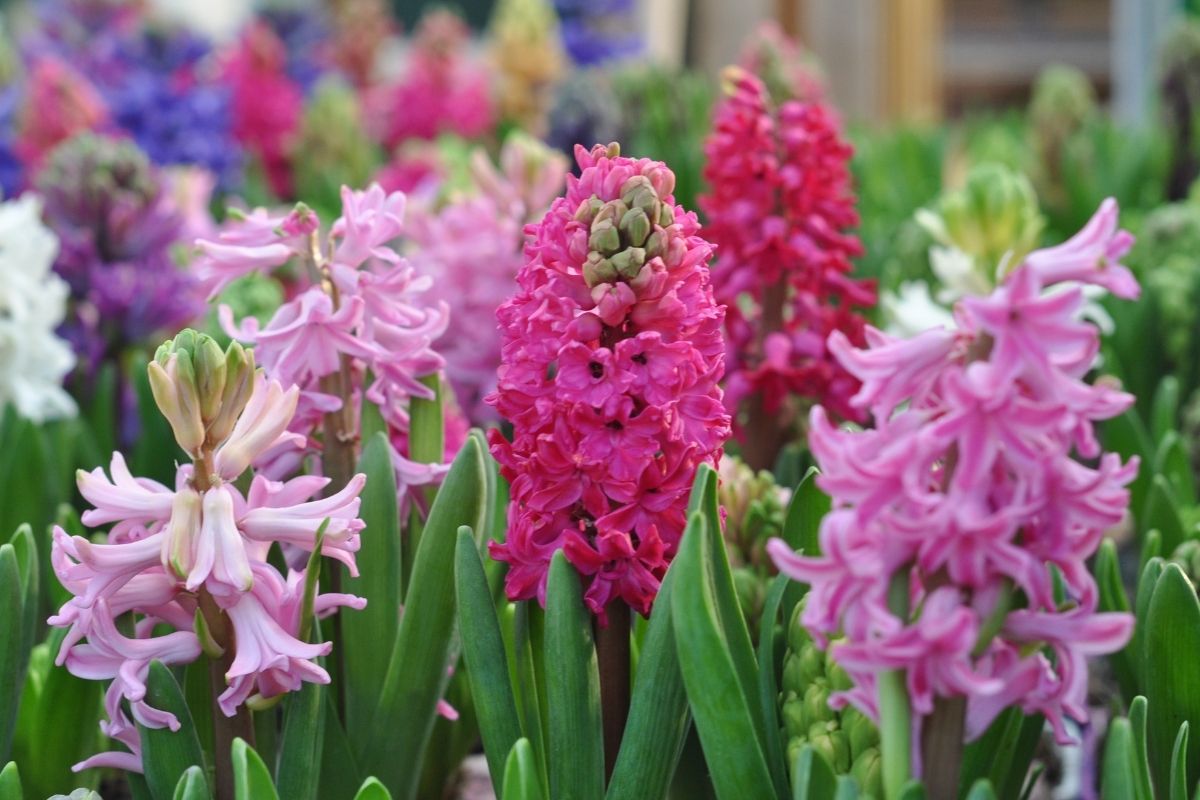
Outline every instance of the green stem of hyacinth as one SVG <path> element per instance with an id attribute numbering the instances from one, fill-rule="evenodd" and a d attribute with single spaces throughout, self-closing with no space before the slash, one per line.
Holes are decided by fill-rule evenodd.
<path id="1" fill-rule="evenodd" d="M 906 684 L 906 672 L 902 670 L 891 670 L 879 676 L 880 748 L 883 789 L 886 800 L 897 800 L 911 775 L 912 730 L 911 707 Z M 888 593 L 889 607 L 897 616 L 906 621 L 909 615 L 909 573 L 907 568 L 901 568 L 893 578 Z"/>

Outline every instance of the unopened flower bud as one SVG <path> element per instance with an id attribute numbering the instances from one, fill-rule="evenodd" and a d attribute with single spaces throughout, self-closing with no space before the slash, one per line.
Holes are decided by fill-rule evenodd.
<path id="1" fill-rule="evenodd" d="M 156 360 L 148 365 L 149 384 L 157 406 L 170 425 L 178 443 L 188 453 L 195 453 L 203 444 L 205 433 L 192 363 L 187 350 L 168 354 L 165 365 Z"/>
<path id="2" fill-rule="evenodd" d="M 195 541 L 201 526 L 201 496 L 192 488 L 186 485 L 176 491 L 172 504 L 171 515 L 167 524 L 162 545 L 161 560 L 164 567 L 181 579 L 186 578 L 193 568 L 195 560 Z"/>
<path id="3" fill-rule="evenodd" d="M 196 349 L 193 354 L 193 363 L 196 375 L 196 382 L 202 418 L 207 426 L 216 416 L 219 411 L 227 374 L 225 354 L 215 340 L 206 335 L 200 335 L 197 340 Z"/>
<path id="4" fill-rule="evenodd" d="M 215 447 L 226 440 L 232 432 L 238 418 L 248 402 L 253 391 L 255 368 L 253 352 L 247 350 L 234 340 L 227 348 L 224 355 L 226 374 L 217 414 L 209 422 L 207 430 L 207 438 L 210 445 Z"/>
<path id="5" fill-rule="evenodd" d="M 853 706 L 848 706 L 840 712 L 840 721 L 842 730 L 846 732 L 852 758 L 857 759 L 867 751 L 879 745 L 879 737 L 878 730 L 869 718 Z"/>
<path id="6" fill-rule="evenodd" d="M 789 692 L 783 702 L 781 714 L 784 725 L 789 737 L 797 737 L 804 736 L 807 730 L 803 706 L 803 698 Z"/>
<path id="7" fill-rule="evenodd" d="M 584 222 L 590 224 L 594 219 L 604 205 L 595 194 L 589 198 L 581 202 L 574 215 L 576 221 Z"/>
<path id="8" fill-rule="evenodd" d="M 660 231 L 656 230 L 647 238 L 643 246 L 646 251 L 646 258 L 649 260 L 662 256 L 664 252 L 664 234 Z"/>
<path id="9" fill-rule="evenodd" d="M 611 260 L 603 257 L 598 252 L 591 252 L 583 266 L 583 273 L 586 284 L 591 288 L 603 283 L 610 283 L 616 280 L 618 275 L 617 271 Z"/>
<path id="10" fill-rule="evenodd" d="M 630 178 L 622 185 L 621 194 L 622 201 L 630 208 L 640 208 L 651 218 L 658 216 L 660 204 L 658 195 L 649 179 L 643 175 L 638 175 Z"/>
<path id="11" fill-rule="evenodd" d="M 674 209 L 670 204 L 664 203 L 659 206 L 659 212 L 656 220 L 659 226 L 665 228 L 675 223 L 675 216 Z"/>
<path id="12" fill-rule="evenodd" d="M 645 250 L 638 247 L 630 247 L 613 255 L 610 260 L 617 273 L 626 280 L 630 280 L 636 277 L 645 262 Z"/>
<path id="13" fill-rule="evenodd" d="M 817 681 L 810 684 L 805 688 L 803 698 L 803 710 L 805 723 L 809 726 L 819 723 L 831 722 L 836 720 L 836 715 L 829 705 L 830 692 L 827 684 L 823 681 Z"/>
<path id="14" fill-rule="evenodd" d="M 590 234 L 588 244 L 590 250 L 604 254 L 610 254 L 620 249 L 621 245 L 619 232 L 611 220 L 598 218 L 593 223 Z"/>
<path id="15" fill-rule="evenodd" d="M 625 237 L 627 243 L 635 247 L 642 247 L 650 234 L 652 228 L 651 223 L 644 210 L 640 208 L 633 208 L 625 213 L 620 222 L 620 231 Z"/>
<path id="16" fill-rule="evenodd" d="M 881 774 L 882 764 L 879 749 L 875 747 L 868 750 L 853 759 L 850 769 L 850 774 L 855 780 L 863 796 L 882 797 L 882 779 Z"/>
<path id="17" fill-rule="evenodd" d="M 808 743 L 825 758 L 836 774 L 845 774 L 849 771 L 851 766 L 849 746 L 845 734 L 838 729 L 835 721 L 813 725 L 808 731 Z"/>

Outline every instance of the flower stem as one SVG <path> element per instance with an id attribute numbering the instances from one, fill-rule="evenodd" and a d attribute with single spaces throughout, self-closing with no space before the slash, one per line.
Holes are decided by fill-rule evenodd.
<path id="1" fill-rule="evenodd" d="M 766 412 L 763 394 L 761 390 L 749 397 L 745 429 L 745 443 L 742 454 L 746 463 L 754 470 L 773 470 L 780 451 L 786 443 L 781 424 L 782 408 L 774 413 Z M 788 289 L 786 276 L 781 276 L 777 282 L 763 291 L 759 335 L 757 345 L 762 358 L 767 336 L 782 329 L 784 322 L 784 306 L 787 299 Z"/>
<path id="2" fill-rule="evenodd" d="M 935 701 L 931 715 L 924 722 L 921 736 L 923 776 L 928 796 L 932 798 L 957 798 L 959 786 L 965 724 L 966 698 L 962 696 L 940 697 Z"/>
<path id="3" fill-rule="evenodd" d="M 615 599 L 606 609 L 608 623 L 605 627 L 597 623 L 594 628 L 599 671 L 604 743 L 606 781 L 610 778 L 617 759 L 628 717 L 631 695 L 631 610 L 623 600 Z"/>
<path id="4" fill-rule="evenodd" d="M 218 704 L 218 697 L 227 687 L 226 674 L 235 656 L 234 633 L 228 619 L 206 589 L 201 588 L 198 596 L 199 606 L 212 638 L 223 650 L 221 657 L 208 659 L 214 738 L 215 800 L 235 800 L 233 767 L 231 750 L 234 739 L 240 737 L 253 747 L 255 741 L 252 711 L 244 704 L 239 706 L 234 717 L 226 717 Z"/>
<path id="5" fill-rule="evenodd" d="M 911 776 L 912 734 L 911 708 L 906 683 L 906 672 L 902 670 L 890 670 L 879 675 L 880 749 L 883 788 L 886 800 L 895 800 L 900 797 L 903 788 Z M 888 592 L 888 608 L 906 624 L 909 616 L 909 568 L 905 566 L 898 570 L 893 577 Z"/>

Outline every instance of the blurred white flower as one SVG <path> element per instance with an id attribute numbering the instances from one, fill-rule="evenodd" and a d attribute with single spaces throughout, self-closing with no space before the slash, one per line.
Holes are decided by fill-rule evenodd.
<path id="1" fill-rule="evenodd" d="M 76 405 L 62 387 L 63 377 L 74 367 L 75 359 L 69 344 L 55 333 L 66 313 L 68 286 L 51 268 L 58 251 L 58 238 L 41 222 L 41 199 L 32 194 L 26 194 L 18 199 L 0 203 L 0 406 L 11 402 L 23 417 L 39 422 L 49 419 L 75 415 Z"/>
<path id="2" fill-rule="evenodd" d="M 911 281 L 900 284 L 897 293 L 887 292 L 880 297 L 880 304 L 884 319 L 886 332 L 893 336 L 907 338 L 936 327 L 954 328 L 955 324 L 951 312 L 932 298 L 927 284 L 920 281 Z"/>

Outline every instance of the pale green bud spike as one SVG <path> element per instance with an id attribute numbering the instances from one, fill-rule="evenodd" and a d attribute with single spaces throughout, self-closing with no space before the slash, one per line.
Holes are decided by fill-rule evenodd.
<path id="1" fill-rule="evenodd" d="M 624 214 L 620 222 L 620 230 L 629 244 L 635 247 L 642 247 L 651 233 L 651 223 L 643 208 L 632 208 Z"/>
<path id="2" fill-rule="evenodd" d="M 603 283 L 611 283 L 617 279 L 618 274 L 611 260 L 602 257 L 597 253 L 592 252 L 583 266 L 583 274 L 586 283 L 590 288 Z"/>
<path id="3" fill-rule="evenodd" d="M 220 408 L 227 375 L 226 356 L 215 340 L 208 336 L 200 335 L 193 359 L 196 372 L 196 380 L 202 419 L 208 424 L 215 418 Z"/>
<path id="4" fill-rule="evenodd" d="M 662 256 L 665 250 L 664 235 L 661 231 L 656 230 L 648 236 L 644 244 L 647 260 Z"/>
<path id="5" fill-rule="evenodd" d="M 195 452 L 204 441 L 204 430 L 190 363 L 177 352 L 169 356 L 166 367 L 156 361 L 148 364 L 148 375 L 152 394 L 160 411 L 169 423 L 179 445 L 189 453 Z M 186 364 L 186 368 L 181 369 L 181 364 Z"/>
<path id="6" fill-rule="evenodd" d="M 620 249 L 621 244 L 619 232 L 610 220 L 602 220 L 598 218 L 592 227 L 588 244 L 590 250 L 606 254 L 612 253 Z"/>
<path id="7" fill-rule="evenodd" d="M 611 263 L 619 275 L 627 280 L 636 277 L 645 262 L 645 251 L 637 247 L 630 247 L 612 256 Z"/>
<path id="8" fill-rule="evenodd" d="M 208 424 L 207 438 L 210 445 L 215 447 L 225 441 L 231 433 L 238 419 L 249 400 L 253 390 L 255 367 L 253 351 L 245 349 L 240 343 L 232 342 L 227 349 L 224 356 L 226 371 L 226 377 L 217 413 Z"/>

